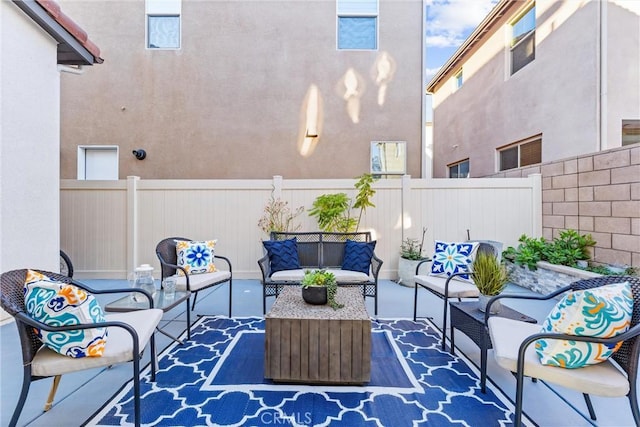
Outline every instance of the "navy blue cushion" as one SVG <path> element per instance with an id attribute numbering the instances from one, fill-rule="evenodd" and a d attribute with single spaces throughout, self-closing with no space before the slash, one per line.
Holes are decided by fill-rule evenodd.
<path id="1" fill-rule="evenodd" d="M 377 241 L 367 242 L 358 242 L 347 239 L 345 246 L 344 256 L 342 264 L 342 269 L 369 274 L 369 269 L 374 250 Z"/>
<path id="2" fill-rule="evenodd" d="M 284 270 L 292 270 L 301 268 L 297 250 L 297 239 L 295 238 L 285 240 L 275 240 L 263 241 L 263 245 L 267 251 L 269 257 L 271 269 L 271 273 Z"/>

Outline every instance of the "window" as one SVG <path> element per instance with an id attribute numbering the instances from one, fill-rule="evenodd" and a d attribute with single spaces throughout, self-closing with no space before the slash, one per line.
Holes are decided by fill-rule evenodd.
<path id="1" fill-rule="evenodd" d="M 118 146 L 78 146 L 77 180 L 118 180 Z"/>
<path id="2" fill-rule="evenodd" d="M 463 83 L 463 72 L 461 68 L 456 74 L 455 77 L 455 88 L 456 90 L 462 87 Z"/>
<path id="3" fill-rule="evenodd" d="M 378 9 L 378 0 L 337 0 L 337 48 L 340 50 L 376 50 L 378 45 L 377 41 Z"/>
<path id="4" fill-rule="evenodd" d="M 542 140 L 540 135 L 509 146 L 499 150 L 499 169 L 500 171 L 537 164 L 541 163 L 541 148 Z"/>
<path id="5" fill-rule="evenodd" d="M 468 159 L 449 165 L 448 164 L 449 174 L 449 178 L 469 178 L 469 159 Z"/>
<path id="6" fill-rule="evenodd" d="M 181 45 L 181 0 L 146 0 L 145 4 L 146 6 L 147 28 L 147 48 L 152 49 L 180 49 Z"/>
<path id="7" fill-rule="evenodd" d="M 535 59 L 535 30 L 536 26 L 535 17 L 535 2 L 530 7 L 517 17 L 515 21 L 511 23 L 511 44 L 510 48 L 511 52 L 511 74 L 513 74 Z"/>
<path id="8" fill-rule="evenodd" d="M 640 143 L 640 120 L 622 120 L 622 146 Z"/>
<path id="9" fill-rule="evenodd" d="M 406 173 L 406 141 L 371 141 L 371 155 L 370 159 L 371 173 L 377 175 L 402 175 Z"/>

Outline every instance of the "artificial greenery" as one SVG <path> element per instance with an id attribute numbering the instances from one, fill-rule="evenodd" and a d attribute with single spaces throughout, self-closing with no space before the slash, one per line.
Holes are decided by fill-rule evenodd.
<path id="1" fill-rule="evenodd" d="M 590 257 L 589 248 L 597 244 L 590 234 L 581 235 L 576 230 L 565 230 L 560 232 L 559 236 L 555 238 L 550 242 L 542 238 L 533 238 L 523 235 L 519 238 L 519 244 L 517 248 L 509 247 L 503 252 L 503 256 L 507 259 L 519 265 L 525 265 L 531 270 L 535 270 L 538 261 L 546 261 L 550 263 L 575 267 L 578 260 L 588 260 Z"/>
<path id="2" fill-rule="evenodd" d="M 372 174 L 364 174 L 357 178 L 358 180 L 354 185 L 358 191 L 354 203 L 346 193 L 327 194 L 321 195 L 316 198 L 311 209 L 309 211 L 309 215 L 317 219 L 320 230 L 328 232 L 357 232 L 359 227 L 362 216 L 368 207 L 376 207 L 371 201 L 376 192 L 372 187 L 373 182 L 377 180 Z M 352 215 L 352 209 L 360 209 L 357 218 Z"/>
<path id="3" fill-rule="evenodd" d="M 327 287 L 327 303 L 335 310 L 345 306 L 336 302 L 335 297 L 337 293 L 337 282 L 333 273 L 325 270 L 306 270 L 303 278 L 301 282 L 301 287 L 306 288 L 314 286 L 319 287 Z"/>
<path id="4" fill-rule="evenodd" d="M 423 228 L 422 238 L 420 242 L 418 239 L 412 238 L 405 238 L 401 245 L 400 256 L 405 259 L 412 260 L 420 260 L 424 259 L 423 254 L 422 256 L 425 234 L 428 228 L 424 227 Z"/>
<path id="5" fill-rule="evenodd" d="M 294 224 L 293 220 L 305 210 L 303 206 L 298 207 L 295 211 L 291 211 L 288 202 L 272 196 L 264 208 L 263 215 L 259 220 L 258 225 L 264 232 L 268 234 L 272 231 L 286 232 L 289 231 L 296 231 L 301 228 L 301 224 Z"/>
<path id="6" fill-rule="evenodd" d="M 492 296 L 500 294 L 506 286 L 508 279 L 508 274 L 504 265 L 500 263 L 495 255 L 483 252 L 478 252 L 472 266 L 473 274 L 472 272 L 473 280 L 479 291 L 482 295 Z"/>

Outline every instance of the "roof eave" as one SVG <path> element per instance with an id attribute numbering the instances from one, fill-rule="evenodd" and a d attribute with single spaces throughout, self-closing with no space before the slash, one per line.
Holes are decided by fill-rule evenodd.
<path id="1" fill-rule="evenodd" d="M 98 56 L 95 56 L 84 46 L 68 31 L 61 25 L 39 4 L 34 0 L 12 0 L 14 4 L 18 7 L 58 42 L 57 55 L 57 63 L 63 65 L 92 65 L 95 63 L 102 63 L 103 59 Z"/>
<path id="2" fill-rule="evenodd" d="M 462 62 L 466 52 L 479 42 L 492 25 L 503 16 L 509 5 L 513 0 L 500 0 L 483 20 L 463 43 L 439 70 L 426 86 L 426 94 L 433 94 L 437 87 L 444 78 L 447 75 Z"/>

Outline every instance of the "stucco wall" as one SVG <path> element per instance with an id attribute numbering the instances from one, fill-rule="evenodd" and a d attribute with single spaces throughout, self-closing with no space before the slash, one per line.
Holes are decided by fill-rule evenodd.
<path id="1" fill-rule="evenodd" d="M 542 173 L 542 187 L 543 237 L 550 239 L 557 236 L 563 229 L 574 229 L 583 233 L 590 233 L 597 242 L 592 259 L 599 263 L 640 267 L 640 143 L 594 154 L 572 157 L 533 167 L 517 169 L 494 175 L 494 177 L 525 177 L 533 173 Z"/>
<path id="2" fill-rule="evenodd" d="M 469 158 L 471 177 L 487 176 L 497 170 L 497 148 L 540 134 L 542 138 L 542 161 L 546 162 L 621 146 L 621 119 L 639 119 L 640 107 L 638 29 L 640 22 L 639 12 L 619 6 L 618 2 L 537 0 L 536 5 L 536 59 L 513 75 L 508 72 L 509 20 L 526 2 L 513 2 L 510 10 L 490 30 L 486 39 L 474 47 L 463 65 L 464 85 L 458 90 L 453 92 L 453 77 L 447 80 L 434 92 L 434 177 L 447 177 L 449 164 Z M 603 17 L 603 42 L 600 44 L 599 16 Z M 603 51 L 602 68 L 599 52 Z"/>
<path id="3" fill-rule="evenodd" d="M 1 5 L 2 32 L 1 65 L 1 95 L 2 114 L 0 162 L 1 194 L 0 271 L 31 266 L 58 271 L 59 231 L 59 74 L 57 70 L 56 43 L 12 3 L 3 1 Z"/>
<path id="4" fill-rule="evenodd" d="M 421 109 L 422 89 L 421 74 L 422 0 L 397 1 L 380 0 L 378 51 L 336 51 L 336 1 L 317 0 L 263 1 L 182 1 L 182 49 L 174 51 L 145 50 L 144 0 L 122 1 L 62 1 L 63 7 L 91 36 L 100 47 L 105 63 L 94 72 L 80 76 L 62 76 L 62 178 L 76 178 L 77 145 L 120 145 L 119 178 L 136 175 L 146 179 L 165 178 L 268 178 L 276 174 L 291 178 L 352 178 L 369 171 L 370 142 L 376 140 L 407 140 L 409 175 L 420 176 L 423 120 Z M 312 85 L 318 88 L 320 103 L 319 137 L 312 153 L 302 156 L 301 146 L 305 130 L 305 99 Z M 395 72 L 387 87 L 383 105 L 378 105 L 379 87 L 375 81 L 375 62 L 385 52 L 395 65 Z M 350 68 L 358 75 L 359 111 L 357 124 L 348 113 L 343 78 Z M 130 152 L 136 148 L 144 148 L 148 155 L 146 160 L 137 162 Z"/>
<path id="5" fill-rule="evenodd" d="M 35 267 L 57 271 L 60 230 L 59 195 L 59 74 L 56 67 L 56 43 L 11 2 L 1 1 L 0 6 L 1 47 L 0 52 L 0 109 L 0 272 L 18 268 Z M 0 321 L 7 313 L 1 312 Z"/>

